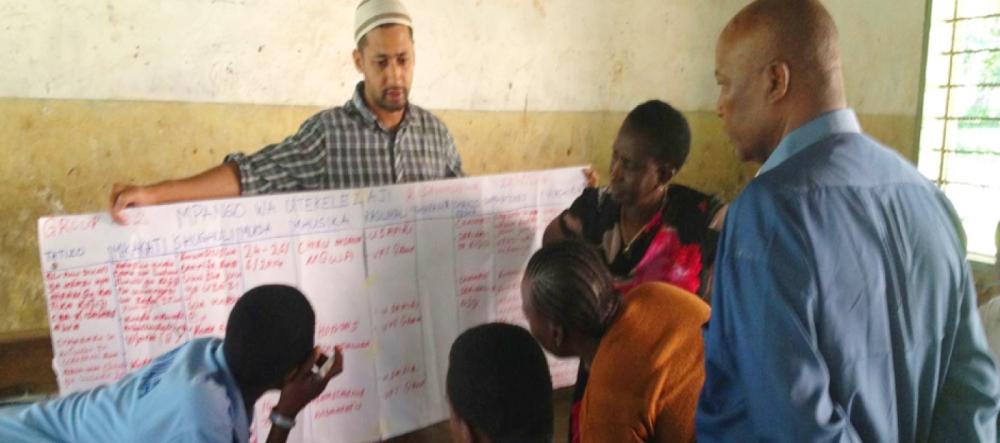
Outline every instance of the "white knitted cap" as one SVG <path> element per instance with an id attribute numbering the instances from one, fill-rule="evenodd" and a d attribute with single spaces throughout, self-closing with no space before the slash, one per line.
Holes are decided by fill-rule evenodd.
<path id="1" fill-rule="evenodd" d="M 355 17 L 355 41 L 356 45 L 369 31 L 379 26 L 387 24 L 398 24 L 407 26 L 412 28 L 412 22 L 407 10 L 400 0 L 362 0 L 357 7 Z"/>

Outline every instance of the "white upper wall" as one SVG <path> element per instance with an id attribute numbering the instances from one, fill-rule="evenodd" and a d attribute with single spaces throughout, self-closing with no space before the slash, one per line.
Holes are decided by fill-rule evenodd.
<path id="1" fill-rule="evenodd" d="M 920 81 L 924 74 L 922 65 L 926 9 L 927 0 L 881 0 L 877 1 L 859 0 L 823 0 L 838 24 L 848 101 L 851 106 L 863 112 L 883 114 L 899 114 L 917 116 Z"/>
<path id="2" fill-rule="evenodd" d="M 345 102 L 359 78 L 351 61 L 354 0 L 109 0 L 104 2 L 71 0 L 0 0 L 0 97 L 122 99 L 275 104 L 334 105 Z M 463 0 L 408 0 L 415 23 L 417 63 L 412 95 L 414 102 L 432 109 L 564 111 L 589 110 L 627 110 L 647 98 L 660 97 L 685 110 L 713 110 L 717 91 L 713 77 L 715 37 L 727 21 L 746 1 L 733 0 Z M 850 103 L 864 113 L 916 114 L 924 17 L 923 2 L 840 0 L 828 5 L 840 25 Z"/>

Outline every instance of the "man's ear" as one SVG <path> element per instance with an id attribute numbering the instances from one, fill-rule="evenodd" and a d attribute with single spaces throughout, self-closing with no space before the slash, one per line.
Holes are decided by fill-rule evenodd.
<path id="1" fill-rule="evenodd" d="M 768 83 L 767 98 L 767 102 L 772 104 L 778 102 L 787 94 L 790 83 L 790 69 L 786 62 L 779 60 L 775 60 L 768 64 L 765 69 L 765 73 Z"/>
<path id="2" fill-rule="evenodd" d="M 360 50 L 356 48 L 353 50 L 352 55 L 354 63 L 356 69 L 359 73 L 363 73 L 362 66 L 362 55 Z"/>

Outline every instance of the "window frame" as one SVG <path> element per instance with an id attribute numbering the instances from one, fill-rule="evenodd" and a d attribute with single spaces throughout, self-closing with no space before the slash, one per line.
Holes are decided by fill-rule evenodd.
<path id="1" fill-rule="evenodd" d="M 939 153 L 937 177 L 927 177 L 944 193 L 943 186 L 949 184 L 983 186 L 979 184 L 959 180 L 949 179 L 946 173 L 946 156 L 957 152 L 953 149 L 948 148 L 948 122 L 966 120 L 989 121 L 1000 121 L 1000 116 L 985 118 L 970 118 L 951 115 L 951 92 L 959 87 L 967 87 L 971 85 L 956 85 L 953 80 L 955 57 L 966 53 L 983 52 L 1000 52 L 1000 47 L 956 51 L 956 38 L 958 23 L 966 21 L 995 19 L 1000 20 L 1000 10 L 991 14 L 965 17 L 959 15 L 960 0 L 925 0 L 925 15 L 917 112 L 914 138 L 915 142 L 913 157 L 918 166 L 922 155 L 925 151 L 922 137 L 925 123 L 925 99 L 928 86 L 947 89 L 943 115 L 934 117 L 934 121 L 941 121 L 944 126 L 940 143 L 934 147 L 929 147 L 927 151 Z M 934 1 L 953 3 L 952 15 L 944 21 L 951 26 L 951 40 L 948 51 L 940 55 L 948 55 L 948 74 L 945 85 L 928 85 L 928 64 L 931 58 L 930 50 L 931 46 L 932 27 L 938 19 L 934 14 Z M 979 253 L 969 251 L 967 246 L 967 259 L 978 266 L 995 266 L 1000 255 L 1000 248 L 998 248 L 994 257 Z M 992 87 L 1000 89 L 1000 83 L 992 84 L 975 84 L 975 88 Z"/>

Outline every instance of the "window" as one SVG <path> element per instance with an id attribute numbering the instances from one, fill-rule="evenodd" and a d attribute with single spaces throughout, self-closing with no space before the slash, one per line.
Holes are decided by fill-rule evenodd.
<path id="1" fill-rule="evenodd" d="M 992 263 L 996 254 L 995 234 L 1000 216 L 1000 0 L 932 0 L 930 15 L 918 166 L 922 173 L 934 180 L 951 200 L 961 219 L 967 236 L 969 258 Z"/>

